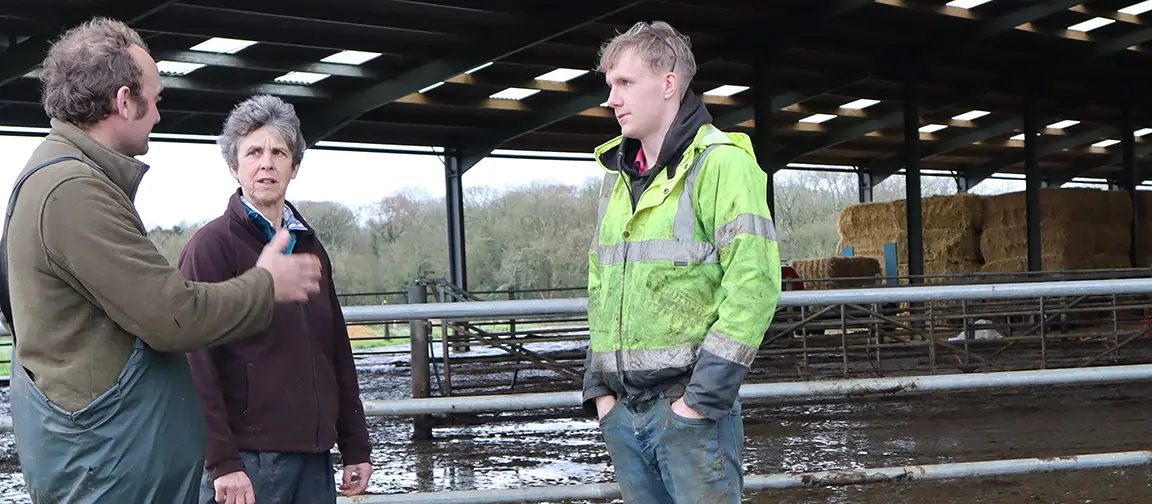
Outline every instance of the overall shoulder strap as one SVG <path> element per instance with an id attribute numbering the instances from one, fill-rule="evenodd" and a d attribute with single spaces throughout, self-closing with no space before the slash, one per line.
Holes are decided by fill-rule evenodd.
<path id="1" fill-rule="evenodd" d="M 73 156 L 62 156 L 44 162 L 35 166 L 23 174 L 16 182 L 12 190 L 5 215 L 3 227 L 3 236 L 0 240 L 0 309 L 12 330 L 13 342 L 15 342 L 15 326 L 12 313 L 9 283 L 7 246 L 8 240 L 8 229 L 18 196 L 24 182 L 33 174 L 45 167 L 67 160 L 75 160 L 80 161 L 80 159 Z"/>

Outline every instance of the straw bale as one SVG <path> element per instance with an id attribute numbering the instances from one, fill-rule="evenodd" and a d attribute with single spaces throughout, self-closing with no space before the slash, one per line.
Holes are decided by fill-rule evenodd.
<path id="1" fill-rule="evenodd" d="M 801 279 L 818 281 L 812 282 L 805 282 L 805 289 L 851 288 L 865 286 L 875 283 L 874 277 L 881 274 L 880 262 L 874 258 L 868 257 L 828 257 L 818 259 L 796 260 L 791 263 L 797 274 Z"/>
<path id="2" fill-rule="evenodd" d="M 1047 271 L 1073 270 L 1109 269 L 1132 268 L 1130 257 L 1126 254 L 1098 254 L 1078 255 L 1042 254 L 1041 269 Z M 1028 272 L 1027 259 L 1026 255 L 986 262 L 982 270 L 987 273 L 1003 273 Z"/>
<path id="3" fill-rule="evenodd" d="M 1131 199 L 1126 191 L 1106 191 L 1087 188 L 1040 188 L 1040 219 L 1043 224 L 1070 224 L 1090 222 L 1094 223 L 1105 222 L 1123 224 L 1131 224 Z M 1026 225 L 1026 201 L 1024 191 L 984 197 L 983 220 L 983 229 Z"/>
<path id="4" fill-rule="evenodd" d="M 1141 222 L 1149 222 L 1149 219 L 1152 218 L 1152 191 L 1136 191 L 1139 217 Z"/>
<path id="5" fill-rule="evenodd" d="M 959 229 L 980 230 L 983 225 L 984 196 L 962 193 L 954 195 L 929 197 L 922 200 L 922 223 L 924 229 Z M 907 201 L 903 200 L 893 201 L 896 226 L 901 230 L 907 230 Z"/>
<path id="6" fill-rule="evenodd" d="M 842 211 L 838 218 L 838 231 L 842 240 L 851 241 L 857 241 L 874 235 L 878 233 L 883 234 L 895 233 L 898 229 L 893 205 L 889 203 L 866 203 L 849 206 Z"/>
<path id="7" fill-rule="evenodd" d="M 1128 225 L 1113 225 L 1104 223 L 1084 224 L 1072 226 L 1059 224 L 1041 223 L 1041 250 L 1043 254 L 1078 256 L 1098 254 L 1108 254 L 1123 255 L 1128 253 L 1131 243 L 1131 236 Z M 1027 240 L 1026 225 L 1017 226 L 988 228 L 983 231 L 980 240 L 980 249 L 984 258 L 988 263 L 1027 255 Z"/>
<path id="8" fill-rule="evenodd" d="M 965 279 L 968 275 L 981 272 L 984 263 L 979 261 L 964 261 L 960 262 L 946 261 L 930 261 L 926 260 L 924 264 L 924 275 L 927 277 L 938 277 L 936 278 L 926 278 L 923 282 L 927 284 L 934 283 L 946 283 Z M 905 263 L 898 266 L 899 275 L 903 277 L 908 275 L 908 265 Z M 941 275 L 956 275 L 953 277 L 944 277 Z"/>
<path id="9" fill-rule="evenodd" d="M 956 263 L 974 261 L 979 262 L 984 260 L 981 251 L 980 235 L 974 231 L 955 229 L 923 230 L 924 250 L 924 258 L 926 262 L 937 261 L 952 262 Z M 907 264 L 907 233 L 901 231 L 873 239 L 841 243 L 847 246 L 854 246 L 855 255 L 873 257 L 883 260 L 883 245 L 894 241 L 897 245 L 898 263 Z"/>

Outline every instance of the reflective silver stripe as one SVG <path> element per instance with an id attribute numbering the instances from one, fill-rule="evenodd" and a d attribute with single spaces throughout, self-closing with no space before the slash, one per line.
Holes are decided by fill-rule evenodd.
<path id="1" fill-rule="evenodd" d="M 725 360 L 742 365 L 746 367 L 750 367 L 757 353 L 757 347 L 752 346 L 738 341 L 728 336 L 716 331 L 709 331 L 705 340 L 700 346 L 700 350 L 707 351 Z"/>
<path id="2" fill-rule="evenodd" d="M 610 245 L 598 245 L 596 249 L 598 256 L 598 264 L 602 266 L 608 266 L 624 262 L 649 261 L 659 261 L 672 262 L 681 265 L 719 263 L 719 253 L 715 246 L 706 242 L 692 242 L 686 243 L 673 240 L 648 240 L 637 242 L 621 242 Z"/>
<path id="3" fill-rule="evenodd" d="M 669 348 L 634 350 L 625 350 L 606 352 L 592 352 L 588 368 L 593 372 L 611 373 L 641 371 L 690 366 L 696 362 L 699 350 L 699 345 L 684 345 Z M 617 353 L 620 357 L 618 368 Z"/>
<path id="4" fill-rule="evenodd" d="M 763 216 L 749 213 L 739 214 L 735 219 L 716 229 L 714 240 L 717 248 L 722 249 L 728 247 L 738 234 L 748 234 L 759 236 L 775 241 L 776 237 L 773 222 Z"/>
<path id="5" fill-rule="evenodd" d="M 680 196 L 673 226 L 673 237 L 684 242 L 695 242 L 694 234 L 696 218 L 693 201 L 694 186 L 700 171 L 700 167 L 707 156 L 718 144 L 714 144 L 709 146 L 697 156 L 686 175 L 683 191 Z"/>

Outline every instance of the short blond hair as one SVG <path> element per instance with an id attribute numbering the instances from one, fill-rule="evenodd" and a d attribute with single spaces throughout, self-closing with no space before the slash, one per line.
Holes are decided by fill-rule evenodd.
<path id="1" fill-rule="evenodd" d="M 692 52 L 690 39 L 664 21 L 649 22 L 638 22 L 625 32 L 617 35 L 608 41 L 601 47 L 599 64 L 597 68 L 598 72 L 605 73 L 616 65 L 621 57 L 630 50 L 635 50 L 645 65 L 657 72 L 674 71 L 682 82 L 682 91 L 687 89 L 697 70 L 694 56 Z"/>

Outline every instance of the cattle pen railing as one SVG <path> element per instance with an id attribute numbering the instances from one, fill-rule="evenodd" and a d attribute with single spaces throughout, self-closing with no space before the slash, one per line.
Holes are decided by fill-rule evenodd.
<path id="1" fill-rule="evenodd" d="M 586 314 L 588 300 L 581 298 L 346 307 L 343 312 L 349 324 L 405 320 L 411 324 L 413 399 L 365 402 L 366 413 L 372 416 L 414 416 L 417 439 L 422 429 L 432 430 L 431 424 L 420 422 L 434 414 L 471 412 L 573 408 L 581 402 L 579 392 L 565 392 L 448 397 L 428 397 L 428 320 L 436 319 L 451 320 Z M 942 392 L 996 388 L 1120 383 L 1152 380 L 1152 364 L 1138 364 L 1001 372 L 747 384 L 742 387 L 741 396 L 748 400 L 787 398 L 846 397 L 876 394 L 894 395 L 921 392 Z M 1152 452 L 1139 450 L 1108 453 L 1076 454 L 1060 457 L 1020 459 L 748 476 L 745 483 L 748 490 L 981 477 L 1036 472 L 1144 465 L 1152 463 Z M 1143 295 L 1152 294 L 1152 279 L 1127 279 L 971 285 L 954 285 L 783 292 L 779 304 L 784 307 L 864 305 L 889 303 L 910 304 L 975 300 Z M 620 489 L 613 483 L 601 483 L 505 489 L 471 490 L 382 495 L 341 498 L 341 502 L 381 503 L 406 502 L 482 503 L 560 501 L 579 499 L 608 499 L 618 497 Z M 11 428 L 10 420 L 4 419 L 0 426 Z M 1148 332 L 1137 332 L 1133 339 Z"/>

